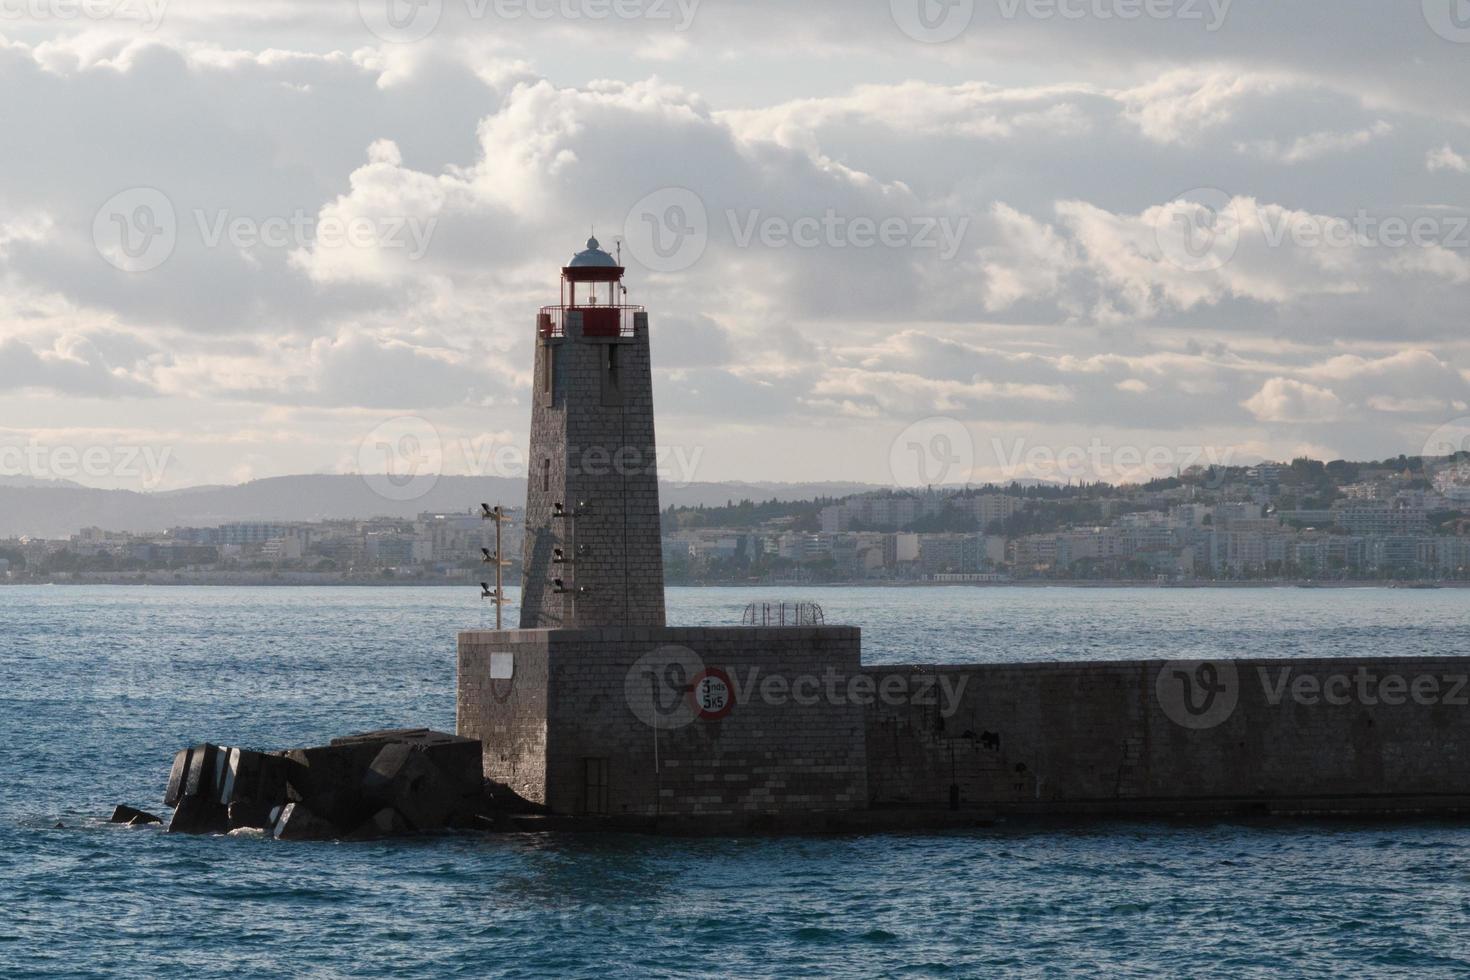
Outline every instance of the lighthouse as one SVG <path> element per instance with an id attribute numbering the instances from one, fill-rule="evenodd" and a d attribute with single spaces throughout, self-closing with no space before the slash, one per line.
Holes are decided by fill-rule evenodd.
<path id="1" fill-rule="evenodd" d="M 571 629 L 601 627 L 662 627 L 665 622 L 656 447 L 648 315 L 644 307 L 625 304 L 624 267 L 593 238 L 561 269 L 560 301 L 537 314 L 520 625 L 522 629 Z"/>
<path id="2" fill-rule="evenodd" d="M 743 625 L 666 626 L 648 313 L 625 302 L 624 269 L 594 238 L 562 268 L 559 301 L 537 313 L 520 628 L 467 631 L 458 636 L 456 731 L 482 742 L 484 776 L 553 813 L 659 821 L 667 817 L 737 822 L 763 814 L 863 807 L 867 799 L 864 712 L 858 700 L 766 697 L 750 686 L 754 678 L 852 679 L 861 672 L 861 635 L 854 627 Z"/>
<path id="3" fill-rule="evenodd" d="M 585 827 L 688 832 L 811 831 L 960 826 L 1001 813 L 1156 815 L 1180 812 L 1464 812 L 1470 808 L 1470 777 L 1441 760 L 1470 753 L 1470 721 L 1444 697 L 1408 707 L 1286 710 L 1244 684 L 1221 683 L 1223 714 L 1204 726 L 1180 680 L 1208 667 L 1222 678 L 1275 670 L 1283 661 L 1192 663 L 1137 661 L 1117 663 L 863 666 L 859 628 L 797 623 L 727 609 L 724 623 L 665 626 L 648 314 L 624 303 L 623 268 L 594 239 L 562 269 L 560 301 L 537 314 L 522 628 L 464 631 L 457 638 L 456 731 L 481 743 L 482 772 L 499 798 L 519 798 L 545 810 L 517 826 L 531 831 L 557 827 L 541 818 L 586 818 Z M 1343 660 L 1298 661 L 1320 691 L 1350 671 L 1405 672 L 1401 664 Z M 1464 678 L 1464 658 L 1400 659 L 1429 680 Z M 1445 750 L 1423 761 L 1422 745 L 1437 738 Z"/>

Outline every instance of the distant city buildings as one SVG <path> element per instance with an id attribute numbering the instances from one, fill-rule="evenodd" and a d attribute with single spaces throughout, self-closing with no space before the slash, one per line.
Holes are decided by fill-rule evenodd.
<path id="1" fill-rule="evenodd" d="M 1470 468 L 1457 460 L 1426 464 L 1324 464 L 1303 460 L 1219 471 L 1197 471 L 1144 486 L 1020 487 L 870 494 L 822 506 L 808 530 L 792 527 L 787 517 L 750 527 L 666 528 L 666 554 L 674 581 L 877 581 L 978 582 L 1046 580 L 1246 581 L 1251 580 L 1452 580 L 1470 577 Z M 683 515 L 671 512 L 666 521 L 676 524 Z"/>
<path id="2" fill-rule="evenodd" d="M 393 580 L 479 582 L 486 558 L 481 550 L 495 548 L 495 529 L 476 513 L 452 514 L 425 513 L 412 520 L 336 520 L 310 523 L 232 522 L 213 527 L 180 527 L 152 534 L 134 534 L 89 527 L 65 540 L 21 539 L 0 542 L 0 574 L 12 580 L 129 580 L 156 581 L 279 580 L 295 582 Z M 513 510 L 502 540 L 507 557 L 519 558 L 521 529 Z"/>
<path id="3" fill-rule="evenodd" d="M 1353 581 L 1470 580 L 1470 467 L 1461 460 L 1372 464 L 1298 462 L 1196 472 L 1142 486 L 1018 486 L 867 494 L 836 501 L 732 502 L 728 507 L 665 510 L 662 557 L 670 583 L 1117 581 L 1191 582 L 1272 580 Z M 424 513 L 413 519 L 336 520 L 306 523 L 234 522 L 136 535 L 89 527 L 65 540 L 0 540 L 0 578 L 10 581 L 480 582 L 487 577 L 484 550 L 494 549 L 494 525 L 469 512 L 457 514 Z M 511 511 L 503 545 L 506 558 L 519 563 L 522 529 L 518 511 Z"/>

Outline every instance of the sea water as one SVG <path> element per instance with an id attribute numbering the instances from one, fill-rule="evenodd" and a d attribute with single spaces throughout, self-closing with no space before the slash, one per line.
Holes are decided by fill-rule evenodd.
<path id="1" fill-rule="evenodd" d="M 268 748 L 314 743 L 354 731 L 414 725 L 453 729 L 455 632 L 494 624 L 474 590 L 442 588 L 170 588 L 0 587 L 0 976 L 320 977 L 899 976 L 1156 973 L 1223 976 L 1470 973 L 1470 822 L 1203 821 L 1001 825 L 952 834 L 701 840 L 579 835 L 450 836 L 378 843 L 279 843 L 263 839 L 176 836 L 104 822 L 119 801 L 157 810 L 173 752 L 201 740 Z M 1299 589 L 838 588 L 801 590 L 670 589 L 672 624 L 737 625 L 744 603 L 776 597 L 819 601 L 829 622 L 862 625 L 867 663 L 1470 654 L 1470 594 L 1459 590 Z"/>

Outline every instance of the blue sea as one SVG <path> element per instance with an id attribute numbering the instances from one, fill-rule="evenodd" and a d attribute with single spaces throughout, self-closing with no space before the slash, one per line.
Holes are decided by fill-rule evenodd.
<path id="1" fill-rule="evenodd" d="M 1470 823 L 1207 822 L 1002 825 L 943 835 L 701 840 L 563 835 L 454 836 L 383 843 L 279 843 L 262 839 L 177 837 L 104 823 L 119 801 L 158 810 L 172 752 L 201 740 L 268 748 L 316 742 L 355 731 L 412 725 L 453 729 L 455 631 L 494 623 L 473 589 L 6 587 L 0 599 L 0 977 L 525 977 L 1155 975 L 1217 976 L 1463 975 L 1470 971 Z M 862 625 L 870 663 L 1470 653 L 1470 593 L 1458 590 L 836 589 L 789 595 L 822 603 L 829 621 Z M 675 624 L 737 624 L 744 604 L 770 595 L 738 589 L 669 590 Z"/>

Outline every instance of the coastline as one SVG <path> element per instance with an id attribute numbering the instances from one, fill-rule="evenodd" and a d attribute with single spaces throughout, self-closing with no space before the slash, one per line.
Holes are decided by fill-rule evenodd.
<path id="1" fill-rule="evenodd" d="M 1304 580 L 1221 581 L 1207 580 L 1164 583 L 1138 580 L 1036 580 L 1001 582 L 866 581 L 842 582 L 741 582 L 669 583 L 670 588 L 707 589 L 743 589 L 766 588 L 774 590 L 867 589 L 1151 589 L 1327 589 L 1342 590 L 1365 589 L 1419 591 L 1446 589 L 1470 589 L 1470 581 L 1401 582 L 1366 580 L 1324 581 Z M 210 575 L 193 578 L 176 578 L 172 576 L 158 578 L 126 576 L 40 580 L 0 579 L 0 586 L 66 586 L 251 587 L 296 588 L 322 587 L 339 588 L 347 587 L 376 588 L 410 587 L 417 588 L 477 588 L 478 581 L 429 580 L 419 579 L 308 578 L 301 576 Z"/>

